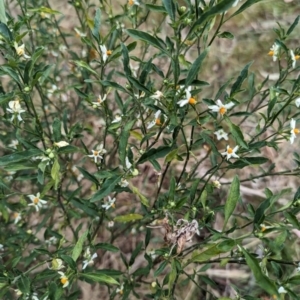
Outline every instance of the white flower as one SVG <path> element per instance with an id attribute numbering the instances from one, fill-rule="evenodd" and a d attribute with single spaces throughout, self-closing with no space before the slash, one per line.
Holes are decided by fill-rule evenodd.
<path id="1" fill-rule="evenodd" d="M 218 180 L 214 180 L 212 183 L 212 184 L 215 188 L 220 189 L 221 188 L 221 184 Z"/>
<path id="2" fill-rule="evenodd" d="M 232 7 L 238 6 L 237 5 L 239 1 L 240 0 L 236 0 L 232 5 Z"/>
<path id="3" fill-rule="evenodd" d="M 57 243 L 58 241 L 58 239 L 54 236 L 53 236 L 47 240 L 45 240 L 45 243 L 48 245 L 53 245 Z"/>
<path id="4" fill-rule="evenodd" d="M 34 206 L 37 212 L 40 211 L 38 210 L 44 206 L 47 202 L 48 201 L 40 199 L 40 193 L 37 193 L 36 197 L 35 195 L 28 195 L 28 196 L 32 202 L 33 203 L 28 204 L 28 206 Z"/>
<path id="5" fill-rule="evenodd" d="M 295 128 L 296 124 L 296 121 L 292 118 L 290 123 L 291 129 L 290 133 L 291 133 L 290 140 L 291 144 L 293 144 L 295 137 L 296 139 L 296 134 L 298 134 L 300 132 L 299 129 Z"/>
<path id="6" fill-rule="evenodd" d="M 114 123 L 118 123 L 122 120 L 122 116 L 118 114 L 114 117 L 116 118 L 111 122 Z"/>
<path id="7" fill-rule="evenodd" d="M 116 200 L 115 198 L 110 199 L 112 198 L 109 196 L 108 195 L 108 199 L 107 203 L 106 203 L 101 206 L 107 210 L 111 207 L 113 207 L 114 209 L 115 205 L 116 204 L 114 204 Z"/>
<path id="8" fill-rule="evenodd" d="M 128 157 L 126 157 L 125 160 L 125 164 L 127 169 L 129 169 L 133 166 L 132 165 L 130 162 Z"/>
<path id="9" fill-rule="evenodd" d="M 22 56 L 26 59 L 28 59 L 31 57 L 27 55 L 25 53 L 25 44 L 23 44 L 20 46 L 18 46 L 17 42 L 14 42 L 14 47 L 18 56 Z"/>
<path id="10" fill-rule="evenodd" d="M 221 155 L 225 155 L 227 156 L 226 158 L 228 161 L 231 157 L 238 158 L 240 157 L 236 154 L 237 149 L 238 151 L 239 146 L 234 147 L 233 150 L 228 144 L 226 152 L 221 153 Z"/>
<path id="11" fill-rule="evenodd" d="M 101 107 L 101 106 L 106 99 L 107 95 L 106 93 L 103 97 L 102 99 L 101 95 L 99 95 L 96 102 L 92 102 L 92 103 L 94 107 L 94 108 L 98 108 Z"/>
<path id="12" fill-rule="evenodd" d="M 14 220 L 14 224 L 16 224 L 22 219 L 21 214 L 22 213 L 14 212 L 13 215 Z"/>
<path id="13" fill-rule="evenodd" d="M 155 113 L 154 118 L 149 124 L 148 123 L 147 129 L 149 129 L 156 125 L 159 126 L 163 125 L 162 124 L 160 119 L 161 111 L 159 110 Z"/>
<path id="14" fill-rule="evenodd" d="M 300 97 L 298 97 L 297 99 L 296 97 L 295 104 L 298 108 L 300 105 Z"/>
<path id="15" fill-rule="evenodd" d="M 290 50 L 290 53 L 292 61 L 292 67 L 294 68 L 296 67 L 296 63 L 298 59 L 299 60 L 300 59 L 300 55 L 295 55 L 293 51 L 294 50 Z"/>
<path id="16" fill-rule="evenodd" d="M 0 244 L 0 251 L 3 251 L 4 249 L 4 248 L 3 244 Z"/>
<path id="17" fill-rule="evenodd" d="M 18 140 L 12 140 L 10 144 L 7 146 L 10 147 L 16 149 L 19 144 Z"/>
<path id="18" fill-rule="evenodd" d="M 53 144 L 58 147 L 59 147 L 59 148 L 68 146 L 70 144 L 64 141 L 61 141 Z"/>
<path id="19" fill-rule="evenodd" d="M 157 100 L 159 100 L 163 97 L 163 93 L 161 91 L 157 90 L 152 96 L 149 97 Z"/>
<path id="20" fill-rule="evenodd" d="M 107 151 L 103 148 L 103 144 L 101 144 L 98 148 L 98 150 L 90 150 L 92 151 L 92 155 L 88 155 L 88 157 L 94 158 L 94 162 L 97 163 L 97 158 L 103 159 L 103 156 Z"/>
<path id="21" fill-rule="evenodd" d="M 122 178 L 120 183 L 119 184 L 120 186 L 125 188 L 126 187 L 130 184 L 129 183 L 125 178 Z"/>
<path id="22" fill-rule="evenodd" d="M 268 229 L 272 228 L 272 226 L 266 226 L 263 222 L 261 225 L 260 223 L 261 232 L 263 232 Z"/>
<path id="23" fill-rule="evenodd" d="M 19 121 L 22 121 L 21 113 L 26 112 L 21 107 L 19 100 L 13 100 L 15 101 L 10 101 L 8 104 L 9 108 L 7 108 L 7 111 L 13 114 L 11 121 L 12 121 L 16 116 Z"/>
<path id="24" fill-rule="evenodd" d="M 298 266 L 296 269 L 297 272 L 300 272 L 300 263 L 299 261 Z"/>
<path id="25" fill-rule="evenodd" d="M 135 5 L 139 6 L 141 4 L 136 0 L 128 0 L 128 4 L 131 6 Z"/>
<path id="26" fill-rule="evenodd" d="M 273 57 L 273 61 L 275 62 L 277 60 L 279 52 L 280 46 L 276 43 L 274 43 L 270 49 L 269 53 L 268 54 L 268 55 Z"/>
<path id="27" fill-rule="evenodd" d="M 283 286 L 280 286 L 278 289 L 278 293 L 280 294 L 287 293 L 287 292 Z"/>
<path id="28" fill-rule="evenodd" d="M 124 286 L 123 284 L 120 286 L 121 287 L 116 289 L 116 293 L 119 293 L 121 296 L 123 294 Z"/>
<path id="29" fill-rule="evenodd" d="M 208 106 L 208 108 L 214 112 L 217 112 L 221 114 L 222 116 L 226 113 L 228 109 L 232 108 L 234 105 L 233 101 L 226 104 L 224 106 L 222 102 L 219 98 L 217 101 L 217 105 Z"/>
<path id="30" fill-rule="evenodd" d="M 81 37 L 86 37 L 87 35 L 87 34 L 80 31 L 76 28 L 74 28 L 75 32 L 76 32 L 76 36 Z"/>
<path id="31" fill-rule="evenodd" d="M 178 101 L 177 104 L 181 107 L 182 107 L 188 104 L 195 105 L 196 103 L 196 99 L 191 96 L 191 86 L 186 89 L 185 88 L 186 95 L 185 99 Z"/>
<path id="32" fill-rule="evenodd" d="M 63 288 L 67 287 L 69 285 L 69 281 L 67 276 L 66 276 L 64 272 L 59 271 L 58 274 L 61 275 L 60 278 L 61 280 L 60 281 L 63 286 Z"/>
<path id="33" fill-rule="evenodd" d="M 107 50 L 106 46 L 104 45 L 100 45 L 100 48 L 102 56 L 103 62 L 107 62 L 106 61 L 109 55 L 111 55 L 112 51 L 111 50 Z"/>
<path id="34" fill-rule="evenodd" d="M 83 261 L 83 265 L 82 269 L 84 270 L 88 265 L 90 265 L 94 264 L 94 261 L 93 260 L 97 257 L 97 253 L 95 253 L 92 255 L 91 256 L 90 249 L 89 247 L 88 247 L 85 252 L 84 255 L 85 260 Z"/>
<path id="35" fill-rule="evenodd" d="M 114 226 L 114 221 L 109 221 L 107 225 L 110 229 L 111 228 Z"/>
<path id="36" fill-rule="evenodd" d="M 219 129 L 219 130 L 214 132 L 215 136 L 216 134 L 217 140 L 221 140 L 223 138 L 226 140 L 228 140 L 228 135 L 223 129 Z"/>
<path id="37" fill-rule="evenodd" d="M 62 260 L 58 258 L 57 259 L 53 259 L 51 263 L 51 268 L 49 269 L 55 270 L 59 270 L 65 268 L 65 267 Z"/>

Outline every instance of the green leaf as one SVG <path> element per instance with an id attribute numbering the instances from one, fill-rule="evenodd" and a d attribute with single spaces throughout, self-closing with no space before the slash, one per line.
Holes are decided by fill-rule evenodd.
<path id="1" fill-rule="evenodd" d="M 106 80 L 102 80 L 101 82 L 100 80 L 101 85 L 103 85 L 105 87 L 110 87 L 114 88 L 118 90 L 120 90 L 128 94 L 128 91 L 120 85 L 118 83 Z"/>
<path id="2" fill-rule="evenodd" d="M 145 4 L 146 8 L 152 11 L 163 13 L 166 13 L 167 15 L 167 12 L 164 6 L 161 6 L 149 4 Z"/>
<path id="3" fill-rule="evenodd" d="M 119 248 L 114 246 L 114 245 L 107 243 L 99 243 L 95 245 L 95 248 L 98 249 L 103 249 L 107 251 L 113 252 L 114 253 L 119 252 Z"/>
<path id="4" fill-rule="evenodd" d="M 231 169 L 241 169 L 247 166 L 252 165 L 260 165 L 265 163 L 269 161 L 270 160 L 264 157 L 243 157 L 231 164 L 226 168 Z"/>
<path id="5" fill-rule="evenodd" d="M 56 191 L 60 182 L 60 165 L 57 158 L 54 161 L 53 165 L 51 169 L 51 176 L 54 181 L 54 187 Z"/>
<path id="6" fill-rule="evenodd" d="M 19 84 L 21 85 L 21 84 L 18 73 L 12 68 L 8 66 L 4 65 L 3 64 L 0 68 L 3 72 L 9 76 Z"/>
<path id="7" fill-rule="evenodd" d="M 92 273 L 81 273 L 80 276 L 80 278 L 87 279 L 91 280 L 95 282 L 102 283 L 112 284 L 119 285 L 118 281 L 117 281 L 112 277 L 104 274 Z"/>
<path id="8" fill-rule="evenodd" d="M 164 157 L 173 150 L 173 147 L 167 146 L 161 146 L 157 148 L 153 148 L 146 152 L 142 154 L 142 155 L 138 161 L 137 164 L 141 164 L 147 161 L 151 160 L 155 160 L 155 159 Z"/>
<path id="9" fill-rule="evenodd" d="M 84 69 L 88 70 L 89 72 L 93 74 L 98 78 L 98 73 L 91 68 L 85 61 L 70 61 L 76 64 L 76 66 L 77 66 Z"/>
<path id="10" fill-rule="evenodd" d="M 127 47 L 122 42 L 121 44 L 123 59 L 123 65 L 126 76 L 131 76 L 132 73 L 130 67 L 130 61 Z"/>
<path id="11" fill-rule="evenodd" d="M 263 0 L 249 0 L 247 1 L 234 13 L 229 17 L 226 21 L 237 15 L 241 13 L 249 7 L 252 6 L 252 5 L 262 1 Z"/>
<path id="12" fill-rule="evenodd" d="M 171 272 L 169 274 L 169 279 L 168 284 L 169 294 L 170 296 L 173 288 L 173 286 L 174 284 L 177 276 L 177 272 L 176 261 L 175 259 L 172 259 L 171 266 Z"/>
<path id="13" fill-rule="evenodd" d="M 96 40 L 99 45 L 100 41 L 100 37 L 99 33 L 101 21 L 101 12 L 99 8 L 96 11 L 95 17 L 94 20 L 94 25 L 92 29 L 92 34 Z"/>
<path id="14" fill-rule="evenodd" d="M 57 118 L 55 118 L 52 124 L 53 133 L 54 141 L 57 142 L 61 141 L 61 121 Z"/>
<path id="15" fill-rule="evenodd" d="M 232 97 L 237 93 L 239 92 L 242 84 L 247 77 L 248 75 L 248 70 L 251 65 L 252 65 L 252 61 L 245 66 L 238 77 L 236 81 L 233 85 L 230 92 L 230 97 Z"/>
<path id="16" fill-rule="evenodd" d="M 300 15 L 298 15 L 291 26 L 289 28 L 287 32 L 287 35 L 290 35 L 297 25 L 299 21 L 300 17 Z"/>
<path id="17" fill-rule="evenodd" d="M 192 26 L 187 36 L 187 38 L 189 37 L 192 32 L 196 29 L 196 27 L 202 24 L 210 17 L 212 17 L 218 14 L 220 14 L 226 11 L 232 7 L 232 4 L 237 0 L 225 0 L 221 1 L 202 14 L 201 15 Z"/>
<path id="18" fill-rule="evenodd" d="M 143 217 L 142 215 L 138 214 L 129 214 L 125 215 L 117 216 L 114 218 L 114 221 L 127 223 L 128 222 L 142 219 Z"/>
<path id="19" fill-rule="evenodd" d="M 145 42 L 150 44 L 163 52 L 167 53 L 166 49 L 164 48 L 165 46 L 166 45 L 162 45 L 161 41 L 158 40 L 158 39 L 151 35 L 145 32 L 134 29 L 127 29 L 126 32 L 132 37 L 138 40 L 141 40 Z"/>
<path id="20" fill-rule="evenodd" d="M 101 200 L 105 197 L 107 196 L 113 191 L 120 180 L 121 176 L 114 176 L 112 177 L 107 179 L 102 186 L 93 196 L 90 200 L 91 202 L 95 202 Z"/>
<path id="21" fill-rule="evenodd" d="M 125 162 L 126 155 L 126 151 L 129 135 L 130 137 L 130 131 L 136 120 L 134 119 L 125 125 L 120 135 L 119 149 L 119 153 L 121 164 L 124 164 Z"/>
<path id="22" fill-rule="evenodd" d="M 194 62 L 191 67 L 187 75 L 185 82 L 186 87 L 190 85 L 195 78 L 196 80 L 196 78 L 198 74 L 203 61 L 207 54 L 209 50 L 209 48 L 206 48 Z"/>
<path id="23" fill-rule="evenodd" d="M 143 243 L 141 240 L 137 245 L 133 251 L 129 262 L 129 266 L 132 266 L 134 263 L 136 258 L 141 251 L 143 244 Z"/>
<path id="24" fill-rule="evenodd" d="M 7 42 L 11 42 L 13 39 L 12 33 L 10 31 L 6 24 L 2 22 L 2 24 L 0 21 L 0 37 L 3 37 Z M 1 13 L 1 8 L 0 10 L 0 15 Z M 1 1 L 3 0 L 0 0 Z"/>
<path id="25" fill-rule="evenodd" d="M 233 240 L 228 240 L 228 241 L 224 241 L 220 243 L 212 244 L 214 245 L 209 245 L 206 249 L 201 252 L 200 253 L 195 251 L 193 254 L 192 258 L 188 261 L 188 263 L 199 262 L 203 262 L 208 261 L 212 258 L 219 255 L 219 254 L 229 252 L 235 245 L 235 241 Z"/>
<path id="26" fill-rule="evenodd" d="M 96 186 L 99 186 L 99 182 L 95 176 L 89 173 L 89 172 L 82 168 L 78 166 L 75 167 L 81 172 L 81 173 L 84 177 L 85 178 L 90 181 L 96 184 Z"/>
<path id="27" fill-rule="evenodd" d="M 83 245 L 85 241 L 87 238 L 88 232 L 90 231 L 86 230 L 80 237 L 77 242 L 72 252 L 72 259 L 76 262 L 80 255 L 82 251 L 83 247 Z"/>
<path id="28" fill-rule="evenodd" d="M 138 188 L 137 188 L 132 185 L 130 185 L 130 188 L 134 194 L 138 196 L 142 204 L 146 206 L 147 207 L 151 206 L 149 204 L 149 200 L 140 192 Z"/>
<path id="29" fill-rule="evenodd" d="M 234 35 L 231 33 L 227 31 L 225 31 L 217 35 L 219 38 L 234 39 Z"/>
<path id="30" fill-rule="evenodd" d="M 41 150 L 37 149 L 31 149 L 29 150 L 28 150 L 20 152 L 16 152 L 12 154 L 7 155 L 0 157 L 0 166 L 4 166 L 8 165 L 12 163 L 19 162 L 23 160 L 27 160 L 31 158 L 31 157 L 38 156 L 42 155 L 43 153 Z"/>
<path id="31" fill-rule="evenodd" d="M 48 7 L 40 6 L 42 7 L 31 9 L 32 8 L 26 9 L 29 11 L 34 12 L 38 12 L 42 13 L 41 12 L 49 14 L 62 14 L 62 13 L 56 10 L 51 9 Z"/>
<path id="32" fill-rule="evenodd" d="M 271 295 L 279 296 L 276 287 L 272 281 L 265 275 L 262 272 L 261 268 L 258 263 L 257 259 L 256 259 L 242 247 L 241 248 L 241 249 L 243 253 L 246 260 L 247 265 L 249 266 L 255 278 L 257 283 L 260 287 Z"/>
<path id="33" fill-rule="evenodd" d="M 265 211 L 269 208 L 270 204 L 271 204 L 270 199 L 267 199 L 261 203 L 255 212 L 253 223 L 254 227 L 255 230 L 255 226 L 259 225 L 263 222 L 265 215 Z"/>
<path id="34" fill-rule="evenodd" d="M 242 146 L 243 148 L 248 149 L 248 146 L 244 139 L 244 137 L 239 127 L 231 122 L 231 120 L 225 115 L 224 114 L 224 119 L 227 123 L 229 125 L 230 131 L 235 139 L 237 143 L 238 144 Z"/>
<path id="35" fill-rule="evenodd" d="M 7 23 L 6 15 L 5 10 L 4 0 L 0 0 L 0 23 L 2 23 L 6 25 Z M 0 28 L 0 35 L 1 33 L 1 26 Z"/>
<path id="36" fill-rule="evenodd" d="M 156 277 L 160 275 L 163 271 L 167 265 L 168 263 L 168 261 L 163 261 L 158 268 L 154 273 L 154 277 Z"/>
<path id="37" fill-rule="evenodd" d="M 164 6 L 166 10 L 172 21 L 175 21 L 175 6 L 173 0 L 162 0 Z"/>
<path id="38" fill-rule="evenodd" d="M 237 203 L 240 196 L 240 184 L 238 176 L 236 175 L 233 180 L 231 185 L 230 188 L 229 194 L 225 204 L 224 211 L 224 216 L 225 214 L 224 220 L 223 231 L 224 231 L 228 221 L 233 212 L 235 208 Z"/>

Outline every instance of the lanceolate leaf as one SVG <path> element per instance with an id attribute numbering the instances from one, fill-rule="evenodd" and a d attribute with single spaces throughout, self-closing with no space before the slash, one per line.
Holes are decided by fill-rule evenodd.
<path id="1" fill-rule="evenodd" d="M 245 66 L 238 77 L 236 81 L 233 85 L 231 89 L 230 96 L 232 96 L 238 92 L 239 92 L 240 89 L 242 84 L 247 77 L 248 75 L 248 70 L 252 63 L 252 61 Z"/>
<path id="2" fill-rule="evenodd" d="M 172 21 L 175 21 L 175 6 L 173 0 L 162 0 L 164 6 L 170 17 Z"/>
<path id="3" fill-rule="evenodd" d="M 0 0 L 0 22 L 6 24 L 7 24 L 7 21 L 5 11 L 4 0 Z M 1 35 L 1 30 L 0 33 Z"/>
<path id="4" fill-rule="evenodd" d="M 103 283 L 119 285 L 118 281 L 117 281 L 112 277 L 104 274 L 92 273 L 82 273 L 81 272 L 80 277 L 84 279 L 88 279 L 99 283 Z"/>
<path id="5" fill-rule="evenodd" d="M 88 230 L 86 230 L 80 237 L 77 242 L 73 250 L 72 255 L 72 259 L 76 262 L 82 251 L 83 247 L 83 245 L 86 239 L 88 234 Z"/>
<path id="6" fill-rule="evenodd" d="M 194 62 L 191 67 L 188 73 L 187 77 L 185 81 L 185 85 L 188 86 L 191 84 L 194 79 L 196 79 L 197 75 L 199 71 L 203 61 L 207 54 L 209 50 L 209 48 L 206 48 L 201 54 Z"/>
<path id="7" fill-rule="evenodd" d="M 142 215 L 138 214 L 127 214 L 129 215 L 118 216 L 114 218 L 114 221 L 123 222 L 125 223 L 128 222 L 142 219 L 143 217 Z"/>
<path id="8" fill-rule="evenodd" d="M 236 176 L 235 176 L 232 182 L 227 200 L 226 201 L 224 211 L 225 216 L 223 230 L 223 232 L 225 228 L 229 219 L 233 212 L 235 208 L 237 203 L 240 196 L 240 185 L 239 178 Z"/>
<path id="9" fill-rule="evenodd" d="M 241 249 L 243 253 L 246 260 L 247 264 L 250 268 L 255 278 L 257 283 L 260 287 L 271 295 L 278 296 L 278 293 L 276 287 L 272 281 L 265 275 L 262 272 L 261 268 L 258 263 L 257 259 L 256 259 L 249 253 L 243 248 L 241 246 Z"/>
<path id="10" fill-rule="evenodd" d="M 141 40 L 145 42 L 150 44 L 156 48 L 164 52 L 166 52 L 166 49 L 163 47 L 166 45 L 162 45 L 160 41 L 153 36 L 145 32 L 139 30 L 133 29 L 126 29 L 127 33 L 132 37 L 136 39 Z"/>
<path id="11" fill-rule="evenodd" d="M 18 162 L 23 160 L 27 160 L 31 158 L 32 157 L 34 157 L 42 155 L 43 152 L 41 150 L 37 149 L 32 149 L 28 150 L 20 152 L 16 152 L 12 154 L 7 155 L 0 157 L 0 166 L 5 166 L 12 163 Z"/>
<path id="12" fill-rule="evenodd" d="M 119 149 L 120 160 L 123 165 L 125 163 L 126 153 L 126 149 L 128 141 L 128 139 L 130 135 L 130 131 L 135 122 L 135 120 L 133 120 L 131 121 L 125 125 L 122 131 L 120 136 Z"/>
<path id="13" fill-rule="evenodd" d="M 145 162 L 149 160 L 155 160 L 155 159 L 164 157 L 170 152 L 173 150 L 173 147 L 169 146 L 162 146 L 155 149 L 151 149 L 143 154 L 140 158 L 137 163 L 140 164 Z"/>
<path id="14" fill-rule="evenodd" d="M 100 43 L 100 37 L 99 33 L 101 21 L 101 12 L 99 8 L 96 11 L 96 12 L 94 20 L 94 26 L 92 30 L 92 34 L 98 43 Z"/>
<path id="15" fill-rule="evenodd" d="M 234 13 L 228 18 L 228 20 L 237 15 L 241 13 L 249 7 L 257 3 L 263 1 L 261 0 L 249 0 L 247 1 Z"/>
<path id="16" fill-rule="evenodd" d="M 237 0 L 223 0 L 202 14 L 196 21 L 192 26 L 188 35 L 188 36 L 193 32 L 196 27 L 202 24 L 210 17 L 212 17 L 216 15 L 216 14 L 220 14 L 226 11 L 232 7 L 232 4 Z"/>

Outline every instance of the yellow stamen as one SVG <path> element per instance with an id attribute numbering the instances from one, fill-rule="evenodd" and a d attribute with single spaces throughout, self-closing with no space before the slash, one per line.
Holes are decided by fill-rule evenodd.
<path id="1" fill-rule="evenodd" d="M 261 231 L 264 232 L 267 228 L 263 225 L 261 225 Z"/>
<path id="2" fill-rule="evenodd" d="M 108 56 L 112 54 L 112 51 L 111 50 L 107 50 L 106 53 Z"/>
<path id="3" fill-rule="evenodd" d="M 299 60 L 300 59 L 300 55 L 295 55 L 295 60 Z"/>
<path id="4" fill-rule="evenodd" d="M 99 151 L 98 153 L 98 151 L 94 151 L 94 156 L 98 156 Z"/>
<path id="5" fill-rule="evenodd" d="M 111 207 L 114 208 L 115 208 L 115 204 L 112 204 Z"/>
<path id="6" fill-rule="evenodd" d="M 15 212 L 13 215 L 15 219 L 19 216 L 19 213 Z"/>
<path id="7" fill-rule="evenodd" d="M 226 113 L 227 109 L 223 106 L 219 109 L 219 113 L 222 115 L 224 115 Z"/>
<path id="8" fill-rule="evenodd" d="M 194 105 L 196 104 L 196 99 L 192 97 L 189 99 L 189 104 Z"/>
<path id="9" fill-rule="evenodd" d="M 162 125 L 160 120 L 158 117 L 155 121 L 155 123 L 157 126 L 161 126 Z"/>
<path id="10" fill-rule="evenodd" d="M 37 205 L 39 201 L 39 198 L 35 197 L 33 201 L 34 204 Z"/>
<path id="11" fill-rule="evenodd" d="M 293 128 L 293 132 L 296 134 L 300 133 L 299 132 L 299 129 L 295 128 L 294 130 Z"/>
<path id="12" fill-rule="evenodd" d="M 274 51 L 272 50 L 270 50 L 268 54 L 270 56 L 274 56 Z"/>
<path id="13" fill-rule="evenodd" d="M 228 154 L 232 154 L 233 153 L 233 149 L 229 147 L 227 150 L 227 152 Z"/>
<path id="14" fill-rule="evenodd" d="M 62 277 L 61 280 L 61 282 L 63 285 L 67 283 L 68 282 L 68 278 L 66 277 Z"/>
<path id="15" fill-rule="evenodd" d="M 134 3 L 134 1 L 133 0 L 129 0 L 128 3 L 131 7 Z"/>

